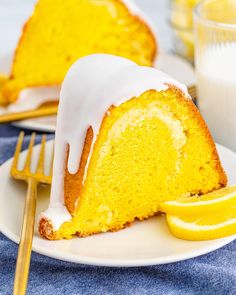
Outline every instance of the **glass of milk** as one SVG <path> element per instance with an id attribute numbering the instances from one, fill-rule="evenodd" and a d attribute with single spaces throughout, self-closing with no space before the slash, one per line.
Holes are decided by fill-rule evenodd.
<path id="1" fill-rule="evenodd" d="M 236 151 L 236 0 L 205 0 L 198 5 L 194 11 L 195 48 L 195 61 L 197 78 L 198 98 L 198 104 L 200 111 L 204 118 L 216 142 L 224 145 Z"/>

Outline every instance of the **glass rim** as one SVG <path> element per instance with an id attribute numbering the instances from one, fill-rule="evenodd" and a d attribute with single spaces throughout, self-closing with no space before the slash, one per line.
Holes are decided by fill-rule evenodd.
<path id="1" fill-rule="evenodd" d="M 201 13 L 200 10 L 204 3 L 211 1 L 212 0 L 202 0 L 195 6 L 193 10 L 193 14 L 194 18 L 195 18 L 199 20 L 205 24 L 212 27 L 226 29 L 235 29 L 236 31 L 236 24 L 232 24 L 223 22 L 216 21 L 204 18 Z"/>

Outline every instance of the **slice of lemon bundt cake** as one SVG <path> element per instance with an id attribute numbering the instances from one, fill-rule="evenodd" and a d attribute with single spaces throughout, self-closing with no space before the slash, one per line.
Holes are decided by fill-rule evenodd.
<path id="1" fill-rule="evenodd" d="M 81 57 L 94 53 L 108 53 L 126 57 L 136 62 L 141 65 L 152 65 L 156 56 L 157 48 L 157 44 L 151 23 L 135 5 L 131 0 L 72 0 L 68 1 L 60 0 L 39 0 L 31 17 L 24 27 L 23 32 L 16 50 L 10 76 L 1 87 L 0 92 L 0 102 L 7 104 L 16 100 L 21 90 L 29 87 L 54 85 L 62 82 L 67 71 L 74 61 Z"/>
<path id="2" fill-rule="evenodd" d="M 96 54 L 82 58 L 71 67 L 62 85 L 55 141 L 55 156 L 50 204 L 48 209 L 40 215 L 39 228 L 40 234 L 49 239 L 71 238 L 74 233 L 83 237 L 96 233 L 119 230 L 136 219 L 142 220 L 154 215 L 159 211 L 161 202 L 209 192 L 226 185 L 227 180 L 219 159 L 214 142 L 200 114 L 188 95 L 185 87 L 156 69 L 140 66 L 127 59 L 110 55 Z"/>

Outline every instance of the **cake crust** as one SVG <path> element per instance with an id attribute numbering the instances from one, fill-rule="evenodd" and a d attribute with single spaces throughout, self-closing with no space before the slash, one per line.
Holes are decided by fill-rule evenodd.
<path id="1" fill-rule="evenodd" d="M 41 217 L 38 227 L 38 231 L 41 236 L 44 237 L 49 240 L 55 240 L 60 239 L 56 231 L 54 231 L 52 222 L 48 219 L 44 217 L 42 219 Z"/>
<path id="2" fill-rule="evenodd" d="M 93 139 L 93 135 L 94 136 L 92 127 L 90 126 L 87 131 L 82 154 L 80 162 L 79 170 L 74 174 L 70 174 L 68 170 L 68 168 L 67 167 L 65 172 L 64 191 L 64 198 L 65 204 L 69 212 L 73 215 L 78 200 L 78 196 L 79 196 L 83 186 L 82 183 L 84 176 L 86 166 L 91 147 Z M 68 163 L 69 149 L 69 147 L 68 147 L 66 163 Z"/>

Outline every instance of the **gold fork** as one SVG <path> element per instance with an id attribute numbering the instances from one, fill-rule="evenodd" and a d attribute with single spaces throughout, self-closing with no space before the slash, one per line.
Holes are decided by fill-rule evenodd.
<path id="1" fill-rule="evenodd" d="M 188 91 L 191 97 L 196 104 L 197 98 L 197 89 L 195 85 L 191 85 L 193 86 L 188 87 Z"/>
<path id="2" fill-rule="evenodd" d="M 42 135 L 41 146 L 38 161 L 37 167 L 35 172 L 31 172 L 31 162 L 34 143 L 36 134 L 34 132 L 31 137 L 28 149 L 28 153 L 26 159 L 23 170 L 19 170 L 18 167 L 19 158 L 24 138 L 24 132 L 21 132 L 19 136 L 15 152 L 11 169 L 11 176 L 16 179 L 25 181 L 28 185 L 28 189 L 25 204 L 23 222 L 20 241 L 19 245 L 17 261 L 15 274 L 14 287 L 14 295 L 22 295 L 26 293 L 29 269 L 31 254 L 32 243 L 34 231 L 34 226 L 36 206 L 37 188 L 38 184 L 50 184 L 51 180 L 52 168 L 50 171 L 50 175 L 45 175 L 44 170 L 44 159 L 46 139 L 46 135 Z"/>

